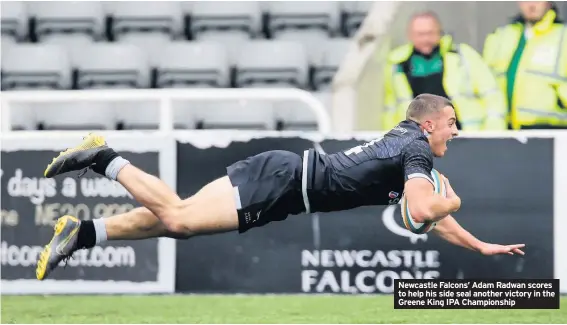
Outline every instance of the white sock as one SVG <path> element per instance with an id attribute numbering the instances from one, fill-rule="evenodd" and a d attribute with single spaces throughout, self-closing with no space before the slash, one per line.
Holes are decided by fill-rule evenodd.
<path id="1" fill-rule="evenodd" d="M 129 161 L 119 156 L 119 157 L 113 159 L 108 165 L 105 171 L 106 176 L 112 180 L 116 180 L 118 174 L 122 168 L 130 163 Z"/>
<path id="2" fill-rule="evenodd" d="M 106 241 L 107 239 L 107 235 L 105 223 L 103 218 L 99 218 L 97 219 L 93 219 L 93 224 L 95 229 L 96 239 L 96 245 L 97 245 Z"/>

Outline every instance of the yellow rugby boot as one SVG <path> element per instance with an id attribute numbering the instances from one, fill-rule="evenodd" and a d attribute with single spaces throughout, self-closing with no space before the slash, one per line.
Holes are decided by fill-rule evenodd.
<path id="1" fill-rule="evenodd" d="M 78 250 L 78 237 L 81 221 L 73 216 L 66 215 L 58 219 L 54 228 L 54 234 L 51 240 L 47 246 L 45 246 L 39 257 L 36 268 L 36 276 L 38 280 L 44 280 L 58 265 L 62 260 L 66 260 L 70 258 L 74 252 Z"/>
<path id="2" fill-rule="evenodd" d="M 92 166 L 96 157 L 99 152 L 109 149 L 106 144 L 104 137 L 92 133 L 83 138 L 83 142 L 77 146 L 62 152 L 48 165 L 44 172 L 45 177 L 50 178 L 72 171 L 83 170 Z"/>

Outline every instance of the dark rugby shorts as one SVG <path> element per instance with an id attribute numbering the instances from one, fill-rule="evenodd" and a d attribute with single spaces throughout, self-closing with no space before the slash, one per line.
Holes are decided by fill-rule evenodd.
<path id="1" fill-rule="evenodd" d="M 238 211 L 239 225 L 239 233 L 243 233 L 252 228 L 260 227 L 274 221 L 283 221 L 290 215 L 298 214 L 305 211 L 301 190 L 302 160 L 300 156 L 291 152 L 279 150 L 275 150 L 262 153 L 237 162 L 227 167 L 228 176 L 233 186 Z"/>

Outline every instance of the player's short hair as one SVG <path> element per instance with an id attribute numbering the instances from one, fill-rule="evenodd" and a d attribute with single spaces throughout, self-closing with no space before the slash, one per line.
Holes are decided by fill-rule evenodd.
<path id="1" fill-rule="evenodd" d="M 448 106 L 454 108 L 454 107 L 450 100 L 444 97 L 436 95 L 430 94 L 424 93 L 426 94 L 421 94 L 414 98 L 410 104 L 406 112 L 406 119 L 415 121 L 420 122 L 427 115 L 440 112 L 443 108 Z"/>

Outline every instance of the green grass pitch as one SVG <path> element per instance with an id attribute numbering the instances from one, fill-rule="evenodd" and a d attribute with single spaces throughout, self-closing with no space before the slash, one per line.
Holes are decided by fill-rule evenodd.
<path id="1" fill-rule="evenodd" d="M 1 296 L 1 323 L 175 323 L 416 323 L 445 323 L 449 324 L 468 323 L 564 323 L 567 319 L 567 297 L 561 297 L 561 310 L 496 310 L 490 309 L 468 310 L 394 310 L 393 305 L 393 296 L 319 296 L 297 295 L 240 295 L 236 296 L 224 295 L 154 295 L 150 296 Z"/>

